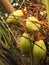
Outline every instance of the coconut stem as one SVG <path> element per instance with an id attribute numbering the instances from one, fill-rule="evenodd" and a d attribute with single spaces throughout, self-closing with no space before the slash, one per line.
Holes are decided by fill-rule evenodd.
<path id="1" fill-rule="evenodd" d="M 6 11 L 10 14 L 15 11 L 14 7 L 13 7 L 9 1 L 10 0 L 0 0 L 0 4 L 4 7 Z"/>

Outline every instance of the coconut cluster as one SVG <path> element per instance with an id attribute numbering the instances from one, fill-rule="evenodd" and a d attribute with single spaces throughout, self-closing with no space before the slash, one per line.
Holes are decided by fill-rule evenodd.
<path id="1" fill-rule="evenodd" d="M 43 58 L 44 59 L 46 57 L 46 51 L 48 51 L 46 50 L 46 46 L 43 40 L 35 41 L 35 42 L 32 42 L 29 40 L 30 39 L 30 34 L 29 33 L 25 33 L 25 32 L 22 34 L 22 36 L 21 35 L 20 42 L 19 42 L 19 46 L 22 53 L 27 53 L 27 54 L 29 53 L 32 52 L 32 54 L 35 60 L 35 58 L 39 60 Z M 32 32 L 32 31 L 35 31 L 36 32 L 36 31 L 39 31 L 40 26 L 41 27 L 41 25 L 35 22 L 39 20 L 35 18 L 34 16 L 29 17 L 26 19 L 25 26 L 28 32 Z M 18 22 L 14 19 L 22 16 L 24 16 L 24 13 L 22 12 L 22 10 L 18 10 L 12 13 L 12 14 L 10 14 L 10 16 L 7 18 L 7 23 L 12 23 L 12 22 L 15 23 L 15 22 L 18 23 Z M 15 15 L 13 16 L 13 15 Z M 33 45 L 35 45 L 33 46 Z M 40 48 L 40 47 L 42 47 Z M 43 49 L 45 49 L 43 50 Z M 42 48 L 42 49 L 41 48 Z M 44 51 L 45 50 L 45 51 Z"/>

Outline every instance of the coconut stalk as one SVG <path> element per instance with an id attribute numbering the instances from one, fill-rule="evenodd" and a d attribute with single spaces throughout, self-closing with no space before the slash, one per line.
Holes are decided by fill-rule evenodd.
<path id="1" fill-rule="evenodd" d="M 6 28 L 7 24 L 4 25 L 3 21 L 0 21 L 0 28 L 1 32 L 0 30 L 1 33 L 0 33 L 4 39 L 5 41 L 6 39 L 5 45 L 7 43 L 9 47 L 9 49 L 13 55 L 9 56 L 16 61 L 16 63 L 21 64 L 19 65 L 23 64 L 21 65 L 26 65 L 25 62 L 24 62 L 22 57 L 21 56 L 19 49 L 16 48 L 18 47 L 15 47 L 12 41 L 12 35 L 11 35 L 8 27 L 7 26 Z M 10 56 L 13 56 L 14 54 L 14 57 L 13 58 Z M 9 55 L 8 57 L 5 57 L 8 59 Z M 8 36 L 7 34 L 8 32 Z M 6 56 L 6 54 L 4 55 Z M 6 26 L 5 27 L 5 25 L 6 25 Z M 12 34 L 13 34 L 13 33 L 12 32 Z M 13 38 L 14 38 L 14 37 L 13 36 Z M 2 41 L 3 41 L 3 40 L 2 39 Z M 9 52 L 9 54 L 10 54 L 10 53 Z M 7 53 L 7 55 L 8 55 L 8 54 Z M 9 60 L 9 62 L 10 62 L 10 61 Z M 12 63 L 12 62 L 11 61 L 11 63 Z M 11 64 L 10 63 L 10 65 L 11 65 Z M 18 64 L 16 64 L 16 65 L 17 65 Z"/>
<path id="2" fill-rule="evenodd" d="M 9 0 L 4 1 L 6 0 L 0 0 L 0 3 L 5 9 L 9 14 L 15 11 L 15 9 L 11 4 L 9 1 Z"/>

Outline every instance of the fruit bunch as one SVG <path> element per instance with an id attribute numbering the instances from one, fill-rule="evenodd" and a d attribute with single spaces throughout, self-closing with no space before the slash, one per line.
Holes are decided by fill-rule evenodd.
<path id="1" fill-rule="evenodd" d="M 47 40 L 47 37 L 49 41 L 49 36 L 48 35 L 49 29 L 48 22 L 38 21 L 40 20 L 32 15 L 28 14 L 28 11 L 26 10 L 20 9 L 22 10 L 18 9 L 18 10 L 12 12 L 7 19 L 5 23 L 4 19 L 1 18 L 3 22 L 0 27 L 1 31 L 0 30 L 1 34 L 2 38 L 3 36 L 3 40 L 1 37 L 1 40 L 5 42 L 9 47 L 10 53 L 14 55 L 15 60 L 14 61 L 16 60 L 18 63 L 21 59 L 21 61 L 19 65 L 20 65 L 22 61 L 24 63 L 21 65 L 26 65 L 23 60 L 23 56 L 24 58 L 26 56 L 28 58 L 27 56 L 29 56 L 30 61 L 31 59 L 30 63 L 31 61 L 31 65 L 32 65 L 34 61 L 37 61 L 38 64 L 40 61 L 40 60 L 44 60 L 46 57 L 47 49 L 45 43 L 45 42 L 49 42 L 44 40 Z"/>
<path id="2" fill-rule="evenodd" d="M 46 46 L 44 41 L 43 38 L 41 38 L 39 37 L 38 39 L 35 39 L 35 37 L 37 38 L 36 36 L 36 33 L 40 33 L 41 34 L 42 32 L 40 32 L 41 27 L 42 23 L 44 24 L 43 22 L 42 23 L 36 18 L 34 16 L 31 16 L 29 17 L 25 20 L 25 24 L 22 22 L 21 20 L 19 21 L 19 24 L 18 21 L 15 21 L 15 17 L 17 20 L 18 18 L 20 19 L 19 17 L 21 17 L 22 16 L 22 21 L 24 16 L 24 14 L 22 10 L 18 10 L 14 12 L 7 18 L 7 21 L 6 21 L 9 24 L 10 23 L 12 24 L 12 21 L 16 24 L 15 26 L 20 27 L 21 28 L 19 25 L 20 25 L 21 22 L 24 26 L 25 27 L 26 31 L 24 31 L 20 34 L 21 35 L 19 39 L 19 41 L 17 45 L 19 44 L 19 47 L 21 51 L 23 54 L 30 54 L 32 52 L 32 55 L 33 55 L 34 59 L 41 60 L 41 59 L 44 59 L 46 57 L 46 51 L 47 51 Z M 17 22 L 18 23 L 18 25 L 15 22 Z M 20 29 L 19 30 L 21 32 Z M 38 35 L 37 35 L 38 36 Z M 17 38 L 16 39 L 17 39 Z M 18 40 L 17 41 L 18 41 Z"/>

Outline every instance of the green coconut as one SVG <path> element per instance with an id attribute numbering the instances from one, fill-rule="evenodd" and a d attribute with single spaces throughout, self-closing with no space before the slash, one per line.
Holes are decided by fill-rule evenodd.
<path id="1" fill-rule="evenodd" d="M 29 17 L 26 21 L 26 27 L 29 32 L 35 31 L 39 31 L 40 26 L 41 28 L 40 24 L 34 22 L 38 21 L 35 17 L 31 16 L 33 17 Z"/>
<path id="2" fill-rule="evenodd" d="M 45 44 L 43 40 L 40 40 L 35 42 L 37 45 L 34 44 L 34 47 L 33 47 L 33 57 L 34 57 L 34 59 L 38 59 L 38 60 L 44 59 L 46 57 L 46 47 Z M 36 46 L 39 45 L 40 47 Z M 42 47 L 43 49 L 39 48 Z M 45 49 L 43 50 L 43 49 Z M 45 51 L 44 51 L 45 50 Z"/>
<path id="3" fill-rule="evenodd" d="M 30 37 L 30 35 L 26 33 L 24 33 L 20 40 L 20 48 L 22 52 L 27 54 L 28 53 L 31 51 L 31 42 L 27 39 L 25 39 Z M 23 36 L 24 36 L 24 37 L 23 38 Z M 27 38 L 24 38 L 25 37 Z"/>
<path id="4" fill-rule="evenodd" d="M 33 22 L 34 21 L 38 21 L 38 19 L 33 16 L 30 17 L 29 16 L 27 20 L 29 20 Z"/>
<path id="5" fill-rule="evenodd" d="M 18 10 L 16 11 L 9 15 L 9 16 L 6 21 L 8 23 L 14 24 L 18 24 L 20 22 L 17 21 L 19 17 L 22 17 L 24 15 L 22 11 L 23 10 Z"/>

